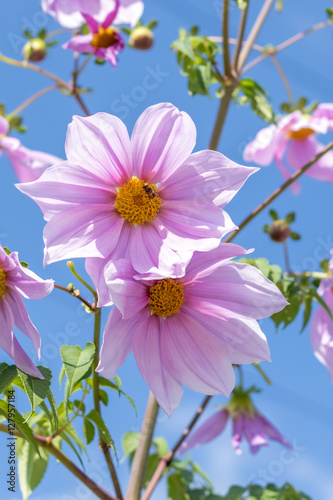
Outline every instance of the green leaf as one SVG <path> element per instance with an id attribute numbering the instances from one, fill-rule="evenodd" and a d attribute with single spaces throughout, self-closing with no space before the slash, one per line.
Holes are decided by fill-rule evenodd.
<path id="1" fill-rule="evenodd" d="M 110 446 L 113 450 L 115 453 L 115 449 L 113 440 L 105 423 L 100 414 L 94 409 L 90 411 L 90 413 L 86 415 L 86 418 L 90 420 L 97 426 L 101 440 Z"/>
<path id="2" fill-rule="evenodd" d="M 51 383 L 52 375 L 51 371 L 45 367 L 39 366 L 38 369 L 42 374 L 45 380 L 38 379 L 24 373 L 18 369 L 18 373 L 21 380 L 24 386 L 24 390 L 28 397 L 31 405 L 31 413 L 28 419 L 30 418 L 37 407 L 47 396 L 50 388 Z"/>
<path id="3" fill-rule="evenodd" d="M 173 43 L 171 47 L 177 51 L 185 55 L 192 60 L 195 61 L 196 57 L 196 56 L 192 48 L 190 37 L 185 37 L 187 38 L 177 40 Z"/>
<path id="4" fill-rule="evenodd" d="M 122 384 L 122 382 L 119 376 L 115 375 L 114 380 L 119 391 L 120 391 Z"/>
<path id="5" fill-rule="evenodd" d="M 279 218 L 277 213 L 274 209 L 270 209 L 272 210 L 269 210 L 269 214 L 272 219 L 275 220 L 279 220 Z"/>
<path id="6" fill-rule="evenodd" d="M 88 376 L 89 376 L 94 358 L 95 350 L 95 345 L 89 341 L 83 350 L 78 346 L 71 346 L 67 345 L 60 347 L 60 352 L 64 365 L 65 370 L 67 377 L 67 382 L 65 390 L 65 397 L 67 402 L 73 391 L 74 386 L 81 380 Z"/>
<path id="7" fill-rule="evenodd" d="M 147 24 L 147 28 L 151 30 L 157 27 L 158 23 L 159 22 L 155 19 L 151 21 Z"/>
<path id="8" fill-rule="evenodd" d="M 329 270 L 329 261 L 328 259 L 324 259 L 321 263 L 320 266 L 323 271 L 327 273 Z"/>
<path id="9" fill-rule="evenodd" d="M 6 363 L 1 363 L 0 366 L 0 394 L 2 393 L 10 386 L 17 375 L 17 369 L 15 365 L 10 365 L 10 366 Z"/>
<path id="10" fill-rule="evenodd" d="M 59 376 L 59 390 L 60 390 L 62 385 L 63 379 L 65 375 L 66 374 L 64 365 L 62 365 Z"/>
<path id="11" fill-rule="evenodd" d="M 59 437 L 68 444 L 73 451 L 77 457 L 84 471 L 85 469 L 85 467 L 81 457 L 71 440 L 65 432 L 62 432 Z"/>
<path id="12" fill-rule="evenodd" d="M 186 486 L 180 473 L 179 472 L 175 472 L 168 477 L 168 500 L 190 500 L 190 497 L 186 490 L 187 490 Z"/>
<path id="13" fill-rule="evenodd" d="M 47 397 L 48 400 L 53 414 L 55 429 L 58 430 L 58 414 L 56 402 L 52 390 L 51 392 L 51 388 L 48 392 Z"/>
<path id="14" fill-rule="evenodd" d="M 286 217 L 285 220 L 287 223 L 291 223 L 295 221 L 295 218 L 296 216 L 294 212 L 293 213 L 289 213 Z"/>
<path id="15" fill-rule="evenodd" d="M 272 315 L 271 318 L 274 322 L 277 328 L 280 324 L 283 324 L 283 328 L 286 328 L 296 317 L 298 313 L 300 305 L 300 297 L 297 297 L 297 296 L 290 299 L 290 304 L 286 306 L 283 310 L 278 313 Z"/>
<path id="16" fill-rule="evenodd" d="M 276 3 L 275 7 L 276 11 L 281 12 L 283 9 L 283 1 L 285 0 L 277 0 Z"/>
<path id="17" fill-rule="evenodd" d="M 155 448 L 160 458 L 164 458 L 167 454 L 169 450 L 167 441 L 162 437 L 158 437 L 153 440 L 153 445 Z"/>
<path id="18" fill-rule="evenodd" d="M 194 68 L 189 72 L 188 76 L 189 78 L 188 87 L 190 95 L 200 94 L 209 96 L 209 90 L 211 82 L 212 75 L 211 74 L 211 67 L 210 63 L 208 63 Z"/>
<path id="19" fill-rule="evenodd" d="M 124 459 L 129 455 L 136 451 L 139 442 L 140 436 L 140 432 L 130 431 L 126 433 L 125 433 L 123 437 L 122 438 L 122 446 L 124 453 L 123 459 Z"/>
<path id="20" fill-rule="evenodd" d="M 52 417 L 52 414 L 44 401 L 42 401 L 39 405 L 39 406 L 47 416 L 51 426 L 52 432 L 54 433 L 56 429 L 55 430 L 54 421 Z"/>
<path id="21" fill-rule="evenodd" d="M 39 450 L 37 442 L 30 427 L 24 420 L 21 414 L 15 409 L 15 414 L 12 420 L 14 421 L 15 425 L 15 429 L 19 431 L 31 445 L 37 454 L 39 455 Z M 6 401 L 0 399 L 0 413 L 8 419 L 9 408 L 12 406 Z M 10 419 L 8 423 L 11 423 Z"/>
<path id="22" fill-rule="evenodd" d="M 238 486 L 232 486 L 225 497 L 223 497 L 223 500 L 241 500 L 243 495 L 247 489 L 247 488 L 242 487 Z"/>
<path id="23" fill-rule="evenodd" d="M 239 81 L 239 85 L 234 92 L 233 98 L 241 104 L 245 104 L 250 103 L 253 111 L 259 116 L 266 121 L 270 123 L 275 123 L 275 115 L 272 108 L 267 99 L 267 95 L 264 89 L 256 82 L 251 79 L 245 78 Z M 243 92 L 245 99 L 239 98 L 238 95 L 240 91 Z"/>
<path id="24" fill-rule="evenodd" d="M 85 439 L 86 443 L 89 444 L 93 441 L 95 434 L 95 428 L 93 423 L 85 417 L 84 416 L 83 427 L 83 432 Z"/>
<path id="25" fill-rule="evenodd" d="M 20 487 L 22 492 L 23 500 L 27 499 L 33 491 L 40 483 L 46 471 L 49 459 L 49 452 L 44 448 L 40 447 L 40 455 L 37 455 L 28 441 L 23 442 L 21 447 L 18 467 L 19 481 Z"/>
<path id="26" fill-rule="evenodd" d="M 117 391 L 120 395 L 122 395 L 128 400 L 132 407 L 135 413 L 135 416 L 137 416 L 137 413 L 135 404 L 132 398 L 129 396 L 123 391 L 120 388 L 122 384 L 120 378 L 117 376 L 114 377 L 116 384 L 115 384 L 111 381 L 101 376 L 99 378 L 99 385 L 101 386 L 108 387 L 112 389 Z"/>
<path id="27" fill-rule="evenodd" d="M 327 8 L 325 9 L 327 14 L 329 18 L 329 19 L 333 21 L 333 8 Z"/>
<path id="28" fill-rule="evenodd" d="M 235 0 L 236 3 L 238 8 L 242 10 L 245 9 L 248 4 L 249 0 Z"/>
<path id="29" fill-rule="evenodd" d="M 293 240 L 300 240 L 301 238 L 301 237 L 298 233 L 292 232 L 291 231 L 290 236 Z"/>
<path id="30" fill-rule="evenodd" d="M 152 478 L 155 471 L 160 462 L 160 458 L 157 454 L 153 454 L 149 456 L 146 471 L 145 479 L 144 483 L 144 487 L 145 489 Z"/>
<path id="31" fill-rule="evenodd" d="M 100 388 L 99 391 L 99 397 L 101 402 L 106 406 L 108 405 L 108 400 L 109 400 L 107 392 Z"/>

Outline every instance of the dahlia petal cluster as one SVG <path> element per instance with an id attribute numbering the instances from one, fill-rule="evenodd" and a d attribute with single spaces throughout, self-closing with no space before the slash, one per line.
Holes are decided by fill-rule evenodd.
<path id="1" fill-rule="evenodd" d="M 175 279 L 167 278 L 139 279 L 129 261 L 124 259 L 108 264 L 105 270 L 107 285 L 115 306 L 111 311 L 105 330 L 98 371 L 107 377 L 113 378 L 129 353 L 133 351 L 136 362 L 142 375 L 162 408 L 169 416 L 179 403 L 183 393 L 182 384 L 196 391 L 206 394 L 230 394 L 235 384 L 233 364 L 271 360 L 267 341 L 256 320 L 270 315 L 284 308 L 287 303 L 280 291 L 257 269 L 250 265 L 237 263 L 229 259 L 248 253 L 243 248 L 232 244 L 221 244 L 218 248 L 207 253 L 195 252 L 183 277 Z"/>
<path id="2" fill-rule="evenodd" d="M 105 20 L 107 15 L 115 9 L 119 2 L 119 9 L 116 17 L 113 22 L 115 24 L 129 24 L 134 27 L 143 14 L 144 6 L 143 1 L 139 0 L 108 0 L 42 0 L 42 7 L 45 12 L 53 16 L 58 23 L 67 28 L 79 28 L 85 21 L 83 14 L 87 14 L 101 23 Z"/>
<path id="3" fill-rule="evenodd" d="M 7 135 L 10 128 L 8 121 L 4 117 L 0 116 L 0 156 L 3 151 L 9 159 L 20 182 L 32 182 L 39 178 L 41 175 L 49 166 L 62 161 L 62 160 L 52 155 L 43 152 L 31 150 L 22 145 L 19 139 Z"/>
<path id="4" fill-rule="evenodd" d="M 331 380 L 333 383 L 333 321 L 325 309 L 321 305 L 312 318 L 310 328 L 310 339 L 316 358 L 328 369 Z M 333 248 L 331 251 L 331 258 L 329 264 L 329 271 L 330 277 L 321 281 L 318 291 L 319 295 L 323 296 L 324 300 L 333 314 Z"/>
<path id="5" fill-rule="evenodd" d="M 180 455 L 195 447 L 201 446 L 213 440 L 223 432 L 229 420 L 232 422 L 232 437 L 231 441 L 237 455 L 241 455 L 242 451 L 240 447 L 241 443 L 244 438 L 249 444 L 251 453 L 254 454 L 258 452 L 261 447 L 269 445 L 267 439 L 278 442 L 289 449 L 293 448 L 289 443 L 281 434 L 254 406 L 249 395 L 250 391 L 244 391 L 238 388 L 234 390 L 233 394 L 228 404 L 222 409 L 215 413 L 209 418 L 193 433 L 185 440 L 180 449 Z"/>
<path id="6" fill-rule="evenodd" d="M 323 144 L 317 140 L 316 135 L 326 133 L 333 130 L 333 104 L 329 103 L 323 103 L 318 106 L 311 116 L 302 114 L 299 110 L 295 111 L 279 120 L 277 125 L 271 125 L 263 129 L 258 132 L 255 139 L 247 145 L 244 151 L 244 157 L 245 161 L 253 162 L 262 166 L 268 166 L 274 160 L 286 181 L 292 174 L 292 170 L 298 170 L 311 160 L 317 154 L 324 148 Z M 330 151 L 314 164 L 305 174 L 316 179 L 328 182 L 333 182 L 333 153 Z M 298 192 L 300 187 L 297 182 L 291 185 L 294 192 Z"/>
<path id="7" fill-rule="evenodd" d="M 31 340 L 39 357 L 40 353 L 41 340 L 38 331 L 31 321 L 26 310 L 22 297 L 30 299 L 39 299 L 49 294 L 53 289 L 53 280 L 44 280 L 40 278 L 34 273 L 21 265 L 18 256 L 17 252 L 13 252 L 8 255 L 0 244 L 0 322 L 1 326 L 0 341 L 0 346 L 14 361 L 17 367 L 24 372 L 34 377 L 43 378 L 42 374 L 36 367 L 22 348 L 14 334 L 14 325 L 22 331 Z"/>

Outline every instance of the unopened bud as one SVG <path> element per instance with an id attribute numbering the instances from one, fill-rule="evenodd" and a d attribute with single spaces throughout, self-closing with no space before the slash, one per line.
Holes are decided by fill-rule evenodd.
<path id="1" fill-rule="evenodd" d="M 154 42 L 154 37 L 152 32 L 149 28 L 140 26 L 142 27 L 135 28 L 132 32 L 129 41 L 129 45 L 139 50 L 147 50 L 151 48 Z"/>
<path id="2" fill-rule="evenodd" d="M 268 226 L 268 230 L 267 231 L 273 241 L 278 242 L 284 242 L 290 235 L 290 228 L 288 223 L 284 220 L 275 220 L 272 224 Z"/>
<path id="3" fill-rule="evenodd" d="M 28 61 L 35 62 L 40 62 L 44 60 L 47 54 L 47 48 L 45 40 L 39 38 L 35 38 L 37 39 L 32 39 L 27 42 L 24 46 L 23 50 L 23 54 L 24 58 Z"/>

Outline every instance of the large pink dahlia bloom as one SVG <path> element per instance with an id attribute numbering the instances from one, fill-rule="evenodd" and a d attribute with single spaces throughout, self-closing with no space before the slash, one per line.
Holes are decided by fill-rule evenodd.
<path id="1" fill-rule="evenodd" d="M 230 394 L 236 383 L 232 364 L 247 363 L 270 359 L 267 341 L 256 320 L 269 316 L 283 309 L 287 303 L 278 288 L 253 266 L 233 262 L 229 259 L 248 253 L 243 248 L 233 244 L 221 244 L 218 248 L 207 253 L 195 252 L 187 267 L 185 276 L 177 279 L 167 278 L 143 279 L 133 278 L 134 270 L 129 261 L 124 259 L 109 263 L 105 270 L 106 280 L 114 305 L 106 324 L 98 369 L 104 376 L 113 378 L 129 353 L 133 351 L 139 370 L 162 408 L 169 416 L 179 403 L 183 393 L 182 384 L 196 391 L 206 394 Z"/>
<path id="2" fill-rule="evenodd" d="M 114 10 L 118 1 L 116 0 L 42 0 L 43 11 L 53 16 L 62 26 L 69 28 L 76 28 L 81 26 L 85 21 L 83 14 L 87 14 L 102 22 L 111 11 Z M 129 24 L 134 27 L 143 14 L 144 5 L 142 0 L 120 0 L 120 6 L 114 24 Z"/>
<path id="3" fill-rule="evenodd" d="M 329 131 L 333 131 L 333 104 L 328 103 L 319 105 L 312 115 L 303 115 L 301 111 L 295 111 L 279 120 L 277 125 L 271 125 L 263 129 L 258 132 L 255 139 L 247 145 L 244 151 L 244 159 L 262 166 L 266 166 L 275 161 L 285 179 L 291 177 L 292 169 L 297 170 L 307 163 L 324 148 L 324 145 L 316 139 L 316 134 L 325 134 Z M 316 179 L 328 182 L 333 182 L 333 152 L 328 152 L 305 173 Z M 293 183 L 292 189 L 296 192 L 299 191 L 299 184 Z"/>
<path id="4" fill-rule="evenodd" d="M 319 307 L 311 320 L 310 331 L 310 339 L 316 358 L 328 369 L 331 380 L 333 383 L 333 322 L 326 310 L 322 307 Z M 329 265 L 329 269 L 330 277 L 323 280 L 317 292 L 322 296 L 333 314 L 333 248 L 331 251 L 331 259 Z"/>
<path id="5" fill-rule="evenodd" d="M 0 347 L 12 358 L 19 369 L 28 374 L 38 378 L 44 378 L 22 348 L 14 334 L 14 324 L 31 340 L 39 357 L 40 355 L 40 346 L 41 342 L 39 334 L 37 330 L 31 321 L 26 310 L 22 297 L 30 299 L 39 299 L 49 294 L 53 289 L 53 280 L 43 280 L 31 271 L 23 267 L 19 261 L 17 252 L 13 252 L 8 255 L 0 244 L 0 323 L 1 327 L 0 338 Z"/>
<path id="6" fill-rule="evenodd" d="M 85 35 L 77 35 L 64 45 L 63 48 L 77 52 L 94 54 L 97 58 L 107 60 L 114 67 L 116 67 L 118 53 L 124 49 L 125 45 L 124 40 L 117 30 L 111 26 L 115 19 L 119 8 L 119 3 L 118 2 L 115 10 L 108 14 L 102 24 L 100 24 L 92 17 L 86 14 L 84 16 L 88 26 L 90 33 Z"/>
<path id="7" fill-rule="evenodd" d="M 76 116 L 68 129 L 66 144 L 67 161 L 51 167 L 36 182 L 18 185 L 19 189 L 37 202 L 48 221 L 44 231 L 45 251 L 45 264 L 69 258 L 96 257 L 90 267 L 102 268 L 102 259 L 129 258 L 136 272 L 143 273 L 156 270 L 171 276 L 183 272 L 185 258 L 181 252 L 208 251 L 217 247 L 222 237 L 236 227 L 222 208 L 230 201 L 247 179 L 256 169 L 239 166 L 220 153 L 206 150 L 191 154 L 196 141 L 196 128 L 190 117 L 167 102 L 149 107 L 139 118 L 130 139 L 125 126 L 119 118 L 101 112 L 86 119 Z"/>
<path id="8" fill-rule="evenodd" d="M 251 453 L 256 454 L 261 447 L 269 445 L 267 439 L 279 442 L 287 448 L 291 448 L 290 444 L 281 434 L 254 406 L 249 395 L 249 391 L 236 390 L 236 388 L 229 402 L 223 409 L 218 411 L 208 419 L 193 433 L 185 440 L 180 449 L 180 454 L 184 453 L 195 447 L 203 445 L 211 441 L 223 432 L 229 419 L 232 421 L 232 444 L 235 450 L 238 455 L 243 454 L 240 445 L 244 437 L 249 443 Z"/>
<path id="9" fill-rule="evenodd" d="M 31 150 L 22 145 L 19 139 L 12 137 L 8 137 L 9 127 L 9 123 L 4 117 L 0 116 L 0 156 L 4 151 L 12 165 L 17 176 L 20 182 L 32 182 L 39 178 L 44 171 L 51 165 L 62 161 L 61 159 L 47 153 Z"/>

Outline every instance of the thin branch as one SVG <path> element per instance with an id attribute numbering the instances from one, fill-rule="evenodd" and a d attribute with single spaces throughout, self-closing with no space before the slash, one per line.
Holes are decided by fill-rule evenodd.
<path id="1" fill-rule="evenodd" d="M 206 396 L 202 403 L 186 428 L 183 432 L 180 438 L 169 453 L 160 461 L 151 480 L 148 485 L 146 490 L 142 497 L 142 500 L 147 500 L 149 499 L 165 470 L 170 464 L 181 445 L 191 431 L 194 426 L 208 404 L 212 396 Z M 129 500 L 132 500 L 132 497 L 128 496 Z"/>
<path id="2" fill-rule="evenodd" d="M 78 273 L 75 268 L 74 262 L 72 261 L 67 261 L 67 266 L 75 277 L 93 294 L 96 303 L 98 297 L 97 294 L 97 292 L 85 281 Z"/>
<path id="3" fill-rule="evenodd" d="M 239 27 L 233 59 L 232 66 L 235 72 L 238 65 L 238 62 L 241 49 L 242 48 L 245 31 L 246 24 L 248 13 L 249 5 L 249 1 L 246 6 L 242 11 Z"/>
<path id="4" fill-rule="evenodd" d="M 236 69 L 238 73 L 240 73 L 247 58 L 258 35 L 275 0 L 266 0 L 258 16 L 248 37 L 240 54 L 237 67 Z"/>
<path id="5" fill-rule="evenodd" d="M 96 496 L 102 500 L 118 500 L 103 489 L 92 480 L 81 470 L 58 448 L 51 442 L 48 441 L 48 438 L 34 434 L 34 436 L 39 446 L 43 447 L 58 460 L 74 475 L 93 492 Z M 0 424 L 0 431 L 8 434 L 8 429 L 4 424 Z M 15 436 L 25 439 L 18 431 L 14 431 Z"/>
<path id="6" fill-rule="evenodd" d="M 234 84 L 228 84 L 230 85 L 225 84 L 225 92 L 223 96 L 220 101 L 218 112 L 215 122 L 214 127 L 209 145 L 209 149 L 213 150 L 217 150 L 221 136 L 223 128 L 227 115 L 230 103 L 231 103 L 233 91 L 234 91 Z"/>
<path id="7" fill-rule="evenodd" d="M 126 499 L 131 500 L 140 500 L 146 472 L 149 455 L 149 451 L 151 446 L 154 431 L 159 408 L 158 404 L 153 394 L 150 393 L 145 414 L 142 425 L 139 443 L 134 457 L 129 484 L 126 496 Z"/>
<path id="8" fill-rule="evenodd" d="M 268 385 L 272 385 L 272 381 L 271 380 L 267 375 L 258 362 L 253 363 L 253 365 L 255 368 L 260 374 L 261 375 Z"/>
<path id="9" fill-rule="evenodd" d="M 321 22 L 291 37 L 277 46 L 273 50 L 274 54 L 276 54 L 298 41 L 311 34 L 319 30 L 332 24 L 333 22 L 331 19 L 324 22 Z M 269 50 L 251 61 L 244 67 L 242 72 L 244 73 L 268 57 L 273 54 Z"/>
<path id="10" fill-rule="evenodd" d="M 230 234 L 223 242 L 228 242 L 232 241 L 239 232 L 245 227 L 260 213 L 269 205 L 295 181 L 308 170 L 322 157 L 333 148 L 333 140 L 319 153 L 309 162 L 300 169 L 293 174 L 290 178 L 277 189 L 265 200 L 239 225 L 239 229 Z"/>
<path id="11" fill-rule="evenodd" d="M 93 384 L 94 406 L 95 410 L 101 415 L 100 401 L 99 390 L 99 375 L 96 370 L 99 360 L 100 337 L 101 321 L 101 309 L 97 309 L 95 314 L 94 333 L 95 355 L 92 368 L 93 376 Z M 119 500 L 123 500 L 122 492 L 120 486 L 117 474 L 111 457 L 109 445 L 103 440 L 101 433 L 99 433 L 100 445 L 106 461 L 114 486 L 116 494 Z M 95 305 L 96 308 L 96 302 Z"/>
<path id="12" fill-rule="evenodd" d="M 223 42 L 223 38 L 220 36 L 207 36 L 208 39 L 217 43 L 221 43 Z M 265 48 L 262 46 L 257 44 L 253 44 L 252 49 L 257 51 L 262 52 L 262 50 Z M 236 45 L 237 44 L 237 40 L 238 39 L 229 37 L 229 44 L 231 44 Z M 242 43 L 242 46 L 246 45 L 245 44 L 244 40 Z"/>
<path id="13" fill-rule="evenodd" d="M 45 88 L 39 91 L 33 95 L 25 101 L 8 115 L 7 118 L 8 122 L 12 118 L 18 115 L 26 108 L 35 101 L 44 95 L 58 88 L 58 83 L 53 85 Z"/>
<path id="14" fill-rule="evenodd" d="M 81 399 L 73 416 L 71 419 L 66 422 L 66 424 L 51 436 L 48 438 L 50 442 L 51 441 L 56 437 L 60 435 L 63 431 L 64 432 L 67 427 L 76 419 L 79 414 L 83 404 L 85 398 L 88 393 L 87 386 L 88 388 L 88 385 L 86 381 L 85 383 L 85 387 L 83 390 L 83 395 Z"/>
<path id="15" fill-rule="evenodd" d="M 294 98 L 292 90 L 287 77 L 280 63 L 274 54 L 270 55 L 272 61 L 276 68 L 280 76 L 283 83 L 290 102 L 290 103 L 294 103 Z"/>
<path id="16" fill-rule="evenodd" d="M 229 0 L 224 0 L 223 5 L 222 27 L 223 45 L 224 70 L 225 75 L 230 78 L 231 76 L 230 54 L 229 51 Z"/>
<path id="17" fill-rule="evenodd" d="M 291 272 L 289 257 L 287 244 L 286 239 L 283 243 L 284 252 L 285 262 L 286 270 L 287 274 L 290 274 Z"/>
<path id="18" fill-rule="evenodd" d="M 61 28 L 56 30 L 55 30 L 47 34 L 45 37 L 46 41 L 48 39 L 50 39 L 59 35 L 64 34 L 70 33 L 70 34 L 74 33 L 75 30 L 74 29 L 66 28 Z"/>
<path id="19" fill-rule="evenodd" d="M 78 294 L 76 294 L 76 290 L 73 288 L 74 289 L 69 289 L 65 287 L 55 284 L 54 287 L 55 288 L 63 291 L 68 293 L 79 300 L 84 304 L 90 309 L 93 311 L 95 311 L 95 305 L 91 303 Z"/>

